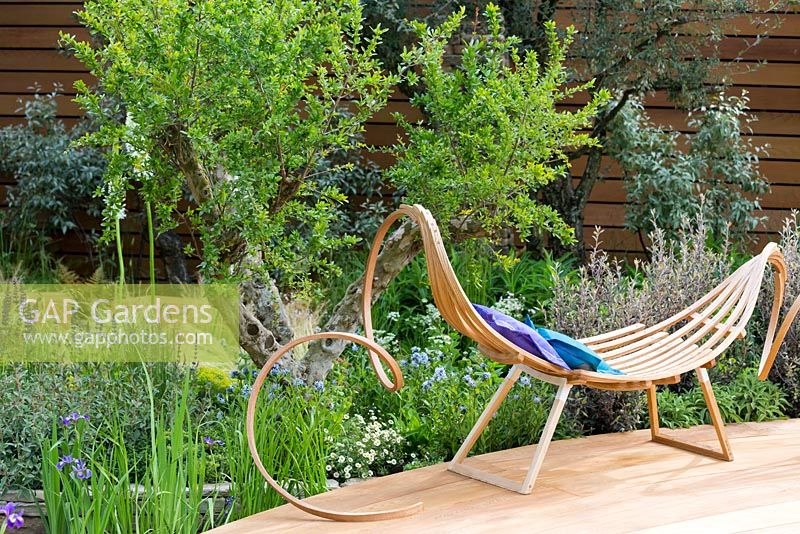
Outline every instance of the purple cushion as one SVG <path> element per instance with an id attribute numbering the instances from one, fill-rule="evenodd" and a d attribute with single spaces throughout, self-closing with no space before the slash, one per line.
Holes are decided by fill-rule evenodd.
<path id="1" fill-rule="evenodd" d="M 571 369 L 552 347 L 536 330 L 517 320 L 493 309 L 477 304 L 473 304 L 474 309 L 496 332 L 518 347 L 553 364 L 566 369 Z"/>

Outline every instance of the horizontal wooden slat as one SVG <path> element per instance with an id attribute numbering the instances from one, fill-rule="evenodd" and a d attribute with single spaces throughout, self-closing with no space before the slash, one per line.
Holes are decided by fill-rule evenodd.
<path id="1" fill-rule="evenodd" d="M 4 95 L 0 94 L 0 115 L 4 116 L 15 115 L 24 115 L 24 102 L 33 100 L 33 98 L 26 95 Z M 59 116 L 81 116 L 82 112 L 78 104 L 74 102 L 74 96 L 56 96 L 57 112 Z"/>
<path id="2" fill-rule="evenodd" d="M 55 50 L 0 50 L 0 70 L 29 71 L 53 71 L 86 72 L 86 69 L 82 63 L 74 57 L 70 57 Z"/>
<path id="3" fill-rule="evenodd" d="M 20 124 L 24 123 L 24 117 L 16 116 L 8 117 L 10 116 L 0 116 L 0 127 Z M 62 120 L 66 127 L 70 128 L 79 122 L 79 118 L 64 118 Z"/>
<path id="4" fill-rule="evenodd" d="M 763 39 L 756 43 L 754 39 L 748 38 L 728 37 L 718 43 L 718 57 L 723 60 L 741 59 L 746 60 L 787 61 L 800 61 L 800 40 L 789 38 L 771 37 Z"/>
<path id="5" fill-rule="evenodd" d="M 41 71 L 37 72 L 25 71 L 23 72 L 0 72 L 0 93 L 18 95 L 34 93 L 33 87 L 38 84 L 42 92 L 48 92 L 52 90 L 55 84 L 60 85 L 64 93 L 71 94 L 75 94 L 74 85 L 77 80 L 83 80 L 88 84 L 92 85 L 95 81 L 88 73 L 82 72 L 68 72 L 66 73 Z"/>
<path id="6" fill-rule="evenodd" d="M 749 114 L 753 121 L 748 124 L 743 122 L 742 127 L 743 133 L 750 133 L 758 135 L 785 135 L 800 136 L 800 112 L 756 112 Z M 684 111 L 675 109 L 659 108 L 653 108 L 646 111 L 653 125 L 685 132 L 691 132 L 697 130 L 688 125 L 689 115 Z M 561 109 L 572 111 L 579 108 L 573 106 L 562 106 Z"/>
<path id="7" fill-rule="evenodd" d="M 744 85 L 730 87 L 724 92 L 728 95 L 740 96 L 743 90 L 747 91 L 750 99 L 750 111 L 800 111 L 800 82 L 797 87 L 763 87 Z M 664 92 L 657 92 L 646 97 L 644 102 L 647 107 L 673 109 L 674 105 Z M 564 104 L 585 104 L 588 100 L 588 96 L 584 93 L 576 93 L 571 99 L 564 101 Z"/>
<path id="8" fill-rule="evenodd" d="M 585 223 L 587 226 L 616 227 L 620 228 L 624 226 L 625 218 L 625 206 L 622 204 L 611 204 L 590 202 L 587 206 L 585 212 Z M 780 231 L 783 225 L 783 221 L 791 215 L 791 210 L 785 209 L 762 209 L 755 212 L 756 217 L 764 217 L 765 219 L 755 230 L 759 232 L 776 232 Z"/>
<path id="9" fill-rule="evenodd" d="M 82 40 L 89 40 L 89 33 L 83 27 L 71 28 L 60 28 L 55 26 L 47 27 L 35 27 L 11 26 L 9 27 L 0 27 L 0 48 L 15 49 L 32 49 L 36 48 L 43 49 L 53 49 L 58 47 L 59 37 L 59 32 L 62 31 L 76 36 Z M 5 9 L 0 6 L 0 10 Z"/>
<path id="10" fill-rule="evenodd" d="M 79 25 L 74 12 L 82 8 L 82 2 L 65 2 L 52 4 L 46 3 L 41 4 L 25 3 L 10 4 L 2 6 L 2 17 L 0 21 L 0 25 L 7 26 L 15 26 L 19 25 L 30 26 L 57 26 L 66 27 Z"/>
<path id="11" fill-rule="evenodd" d="M 763 196 L 760 203 L 763 208 L 768 209 L 790 209 L 800 207 L 800 187 L 788 185 L 772 185 L 769 192 Z M 589 201 L 595 202 L 608 203 L 626 203 L 626 191 L 624 183 L 621 179 L 607 179 L 597 183 L 594 187 Z"/>

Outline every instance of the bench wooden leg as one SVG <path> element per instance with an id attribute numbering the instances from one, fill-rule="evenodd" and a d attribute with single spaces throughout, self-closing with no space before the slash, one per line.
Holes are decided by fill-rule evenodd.
<path id="1" fill-rule="evenodd" d="M 530 494 L 532 490 L 562 412 L 571 387 L 565 379 L 546 376 L 524 367 L 514 366 L 496 392 L 450 463 L 448 469 L 459 474 L 523 494 Z M 549 415 L 525 478 L 521 483 L 501 476 L 477 469 L 464 463 L 465 459 L 523 371 L 528 372 L 536 377 L 559 386 Z"/>
<path id="2" fill-rule="evenodd" d="M 654 442 L 672 446 L 695 453 L 727 461 L 733 461 L 733 454 L 725 431 L 724 423 L 705 367 L 696 369 L 698 378 L 720 446 L 720 451 L 688 443 L 662 435 L 659 423 L 656 390 L 654 385 L 647 390 L 649 413 L 650 417 L 651 437 Z"/>

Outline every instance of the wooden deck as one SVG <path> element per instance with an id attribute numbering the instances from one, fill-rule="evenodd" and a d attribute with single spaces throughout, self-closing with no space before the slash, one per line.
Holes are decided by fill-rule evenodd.
<path id="1" fill-rule="evenodd" d="M 800 532 L 800 420 L 727 426 L 735 459 L 731 462 L 719 461 L 649 441 L 649 430 L 553 442 L 532 495 L 520 495 L 448 472 L 443 464 L 372 480 L 311 498 L 312 502 L 340 510 L 380 509 L 422 501 L 425 509 L 413 518 L 375 523 L 336 523 L 312 517 L 288 505 L 273 509 L 213 530 L 214 534 L 259 534 L 277 532 L 399 532 L 416 534 L 426 532 L 592 532 L 597 534 L 611 532 Z M 531 446 L 474 457 L 466 463 L 495 470 L 502 475 L 521 478 L 532 453 Z M 717 444 L 713 429 L 709 426 L 675 431 L 680 437 L 711 446 Z"/>

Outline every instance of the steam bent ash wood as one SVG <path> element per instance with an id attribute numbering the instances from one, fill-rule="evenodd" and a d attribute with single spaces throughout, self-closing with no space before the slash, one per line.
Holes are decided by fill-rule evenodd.
<path id="1" fill-rule="evenodd" d="M 769 264 L 775 269 L 775 290 L 772 310 L 759 369 L 759 377 L 765 380 L 790 326 L 800 309 L 800 297 L 794 303 L 778 329 L 778 320 L 784 297 L 787 271 L 781 252 L 775 243 L 767 244 L 761 253 L 744 264 L 710 292 L 682 311 L 654 325 L 637 324 L 581 340 L 624 374 L 614 375 L 558 367 L 518 347 L 494 331 L 475 311 L 459 283 L 450 263 L 436 222 L 428 211 L 420 205 L 403 205 L 386 219 L 377 232 L 367 262 L 361 299 L 364 328 L 364 337 L 344 332 L 325 332 L 299 338 L 284 346 L 271 357 L 257 378 L 248 406 L 247 431 L 251 454 L 266 481 L 290 503 L 313 515 L 341 521 L 367 521 L 403 517 L 421 511 L 421 502 L 399 509 L 375 512 L 337 512 L 320 508 L 295 498 L 278 485 L 265 469 L 256 450 L 253 425 L 258 394 L 270 369 L 285 353 L 301 343 L 326 339 L 356 343 L 366 348 L 379 381 L 389 391 L 399 391 L 403 383 L 401 371 L 395 360 L 374 341 L 371 313 L 374 279 L 381 246 L 391 226 L 402 217 L 409 217 L 419 229 L 434 301 L 443 318 L 457 331 L 475 341 L 483 354 L 500 363 L 513 366 L 448 467 L 451 471 L 523 494 L 531 493 L 571 387 L 577 385 L 619 391 L 644 390 L 648 392 L 652 441 L 730 462 L 733 457 L 707 371 L 736 339 L 741 338 L 754 310 L 765 271 Z M 524 480 L 516 481 L 467 465 L 466 456 L 523 372 L 559 387 L 553 406 Z M 663 435 L 659 427 L 655 391 L 656 385 L 676 383 L 683 374 L 692 371 L 697 372 L 720 446 L 718 451 L 683 442 Z M 388 366 L 390 377 L 382 365 Z"/>

